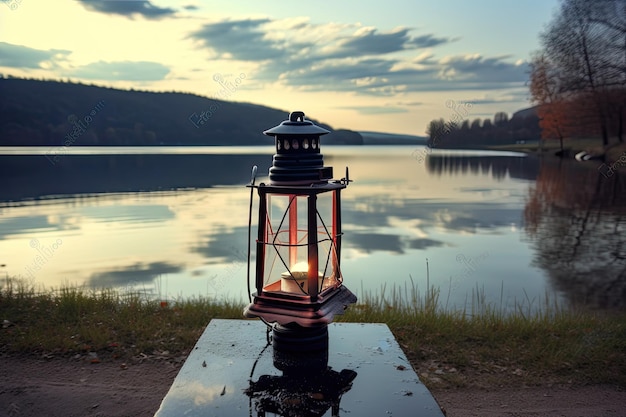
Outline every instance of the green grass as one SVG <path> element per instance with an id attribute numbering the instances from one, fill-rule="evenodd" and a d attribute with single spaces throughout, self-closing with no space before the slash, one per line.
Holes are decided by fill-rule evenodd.
<path id="1" fill-rule="evenodd" d="M 427 287 L 423 293 L 415 286 L 388 290 L 384 287 L 375 294 L 366 294 L 357 304 L 350 307 L 338 321 L 387 323 L 421 378 L 430 386 L 496 386 L 518 384 L 572 383 L 577 384 L 613 384 L 626 387 L 626 313 L 604 313 L 569 310 L 547 301 L 539 308 L 521 302 L 515 311 L 505 313 L 500 307 L 485 304 L 480 291 L 474 291 L 470 307 L 463 311 L 449 309 L 440 299 L 440 290 Z M 46 357 L 86 355 L 91 351 L 104 360 L 155 357 L 168 359 L 185 358 L 206 326 L 212 318 L 242 318 L 243 303 L 222 301 L 218 302 L 205 298 L 178 300 L 165 305 L 140 293 L 63 288 L 55 291 L 39 291 L 21 281 L 7 280 L 0 285 L 0 352 L 7 354 L 34 354 Z"/>
<path id="2" fill-rule="evenodd" d="M 561 383 L 626 385 L 626 313 L 604 313 L 572 310 L 560 307 L 546 297 L 541 307 L 533 306 L 529 300 L 518 303 L 515 311 L 506 313 L 499 307 L 485 304 L 481 291 L 474 291 L 469 309 L 454 312 L 441 305 L 439 289 L 429 288 L 422 294 L 414 287 L 400 291 L 396 287 L 386 296 L 384 287 L 377 295 L 366 295 L 365 301 L 349 309 L 341 321 L 387 322 L 416 370 L 433 385 L 454 386 L 482 385 L 495 386 L 523 383 L 529 384 Z"/>
<path id="3" fill-rule="evenodd" d="M 48 355 L 88 352 L 110 353 L 115 357 L 129 357 L 167 351 L 172 355 L 183 355 L 191 349 L 207 324 L 213 317 L 230 318 L 241 318 L 242 304 L 216 301 L 202 298 L 179 300 L 173 304 L 162 305 L 143 294 L 130 292 L 123 293 L 111 290 L 88 291 L 77 288 L 65 288 L 55 291 L 39 291 L 23 282 L 8 279 L 0 289 L 0 320 L 6 320 L 0 333 L 0 349 L 10 352 L 23 352 L 44 353 Z"/>

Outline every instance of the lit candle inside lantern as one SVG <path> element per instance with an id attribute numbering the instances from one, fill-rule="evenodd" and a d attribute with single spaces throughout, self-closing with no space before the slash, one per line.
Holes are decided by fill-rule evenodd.
<path id="1" fill-rule="evenodd" d="M 281 274 L 281 291 L 297 293 L 306 293 L 304 286 L 308 278 L 308 262 L 302 261 L 295 264 L 290 271 L 286 271 Z M 323 277 L 322 273 L 318 271 L 318 288 L 321 283 Z"/>

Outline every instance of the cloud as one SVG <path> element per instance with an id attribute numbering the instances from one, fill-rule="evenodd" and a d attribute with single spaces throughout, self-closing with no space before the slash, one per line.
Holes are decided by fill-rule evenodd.
<path id="1" fill-rule="evenodd" d="M 409 243 L 409 247 L 413 249 L 423 250 L 427 249 L 431 247 L 437 247 L 444 246 L 445 242 L 437 240 L 426 238 L 418 238 L 412 239 Z"/>
<path id="2" fill-rule="evenodd" d="M 524 63 L 515 63 L 507 62 L 508 56 L 492 57 L 490 58 L 484 57 L 479 54 L 467 54 L 447 57 L 439 61 L 440 69 L 439 74 L 444 78 L 460 81 L 475 80 L 482 82 L 501 83 L 518 82 L 528 79 L 527 72 L 528 66 Z"/>
<path id="3" fill-rule="evenodd" d="M 362 28 L 355 32 L 353 36 L 341 42 L 338 51 L 330 56 L 344 57 L 353 56 L 376 55 L 382 55 L 401 51 L 428 48 L 444 44 L 453 41 L 451 38 L 438 38 L 431 34 L 427 34 L 415 37 L 411 37 L 409 33 L 412 30 L 408 28 L 400 28 L 384 33 L 379 32 L 376 28 L 367 27 L 369 28 Z"/>
<path id="4" fill-rule="evenodd" d="M 529 92 L 527 86 L 521 86 L 518 88 L 514 88 L 509 90 L 504 93 L 500 94 L 487 94 L 482 98 L 475 98 L 471 100 L 474 105 L 478 105 L 480 104 L 485 105 L 513 103 L 517 104 L 522 101 L 528 101 Z"/>
<path id="5" fill-rule="evenodd" d="M 374 28 L 365 28 L 360 30 L 352 37 L 343 42 L 340 47 L 340 56 L 369 55 L 377 55 L 386 54 L 403 50 L 410 39 L 408 35 L 409 29 L 402 29 L 387 33 L 380 33 Z"/>
<path id="6" fill-rule="evenodd" d="M 0 66 L 20 68 L 43 68 L 48 61 L 57 61 L 64 60 L 72 51 L 55 49 L 45 50 L 41 50 L 19 45 L 9 44 L 11 43 L 0 42 Z"/>
<path id="7" fill-rule="evenodd" d="M 132 0 L 132 1 L 98 0 L 80 0 L 80 3 L 88 10 L 108 14 L 115 14 L 129 17 L 131 18 L 136 15 L 140 15 L 145 18 L 150 19 L 158 19 L 174 15 L 176 11 L 170 8 L 163 8 L 155 6 L 149 1 Z"/>
<path id="8" fill-rule="evenodd" d="M 271 21 L 268 19 L 246 19 L 242 20 L 222 21 L 214 23 L 205 24 L 201 29 L 191 33 L 190 37 L 215 53 L 222 58 L 227 58 L 246 61 L 263 61 L 277 59 L 284 56 L 287 51 L 278 41 L 266 38 L 262 26 Z"/>
<path id="9" fill-rule="evenodd" d="M 160 275 L 177 273 L 183 270 L 181 266 L 166 262 L 154 262 L 149 264 L 141 263 L 137 263 L 132 265 L 127 268 L 94 273 L 88 278 L 88 285 L 97 288 L 107 288 L 147 283 L 151 282 Z"/>
<path id="10" fill-rule="evenodd" d="M 527 64 L 511 62 L 508 56 L 485 57 L 479 54 L 460 54 L 437 59 L 430 49 L 459 39 L 432 34 L 414 34 L 414 29 L 400 27 L 390 31 L 381 31 L 373 27 L 365 27 L 355 24 L 339 24 L 335 23 L 315 24 L 304 18 L 277 19 L 265 18 L 249 18 L 208 23 L 190 34 L 190 38 L 219 58 L 258 62 L 255 78 L 258 82 L 277 83 L 303 91 L 342 91 L 375 96 L 390 96 L 411 92 L 510 88 L 522 85 L 527 79 Z M 393 108 L 370 108 L 363 106 L 360 112 L 394 112 Z"/>
<path id="11" fill-rule="evenodd" d="M 90 79 L 114 81 L 156 81 L 164 79 L 169 72 L 169 68 L 161 63 L 142 61 L 127 61 L 109 62 L 99 61 L 78 68 L 72 71 L 66 73 L 66 75 L 79 78 Z"/>
<path id="12" fill-rule="evenodd" d="M 66 60 L 72 52 L 67 50 L 52 49 L 48 50 L 41 50 L 19 45 L 10 44 L 5 42 L 0 42 L 0 67 L 29 68 L 35 69 L 44 68 L 48 69 L 56 67 L 57 71 L 64 76 L 88 79 L 115 81 L 156 81 L 164 79 L 171 69 L 161 63 L 141 61 L 134 62 L 130 61 L 110 62 L 99 61 L 70 70 L 65 70 L 58 68 L 58 63 Z"/>
<path id="13" fill-rule="evenodd" d="M 454 38 L 436 37 L 432 34 L 427 34 L 419 36 L 413 38 L 409 41 L 407 43 L 408 46 L 412 46 L 416 48 L 430 48 L 444 44 L 456 41 L 460 38 Z"/>
<path id="14" fill-rule="evenodd" d="M 384 251 L 399 254 L 403 254 L 405 251 L 405 244 L 403 243 L 400 235 L 396 235 L 371 232 L 353 232 L 351 235 L 351 239 L 345 243 L 346 247 L 358 249 L 366 253 L 372 253 L 378 251 Z"/>
<path id="15" fill-rule="evenodd" d="M 424 102 L 412 101 L 405 102 L 401 101 L 399 101 L 395 103 L 395 105 L 400 106 L 419 106 L 424 105 Z"/>
<path id="16" fill-rule="evenodd" d="M 354 110 L 360 114 L 382 114 L 403 113 L 408 112 L 408 109 L 399 107 L 383 106 L 353 106 L 351 107 L 338 107 L 342 109 Z"/>

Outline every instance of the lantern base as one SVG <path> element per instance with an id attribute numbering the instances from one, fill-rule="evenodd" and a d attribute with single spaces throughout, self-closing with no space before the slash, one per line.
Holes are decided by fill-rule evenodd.
<path id="1" fill-rule="evenodd" d="M 277 324 L 273 326 L 272 337 L 272 343 L 274 352 L 273 357 L 275 367 L 284 372 L 285 375 L 293 373 L 314 373 L 326 370 L 328 362 L 328 326 L 324 325 L 317 327 L 303 327 L 294 324 L 286 326 Z"/>
<path id="2" fill-rule="evenodd" d="M 349 305 L 357 301 L 356 297 L 346 286 L 341 286 L 319 296 L 315 302 L 302 297 L 289 298 L 283 294 L 264 292 L 260 295 L 253 294 L 253 302 L 244 309 L 244 316 L 250 318 L 261 318 L 270 323 L 277 323 L 284 326 L 294 324 L 304 327 L 318 327 L 332 323 L 335 315 L 342 314 Z"/>

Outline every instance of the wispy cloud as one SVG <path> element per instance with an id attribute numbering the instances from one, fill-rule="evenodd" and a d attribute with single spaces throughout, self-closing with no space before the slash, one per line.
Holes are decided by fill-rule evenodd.
<path id="1" fill-rule="evenodd" d="M 400 28 L 386 33 L 380 32 L 375 28 L 371 27 L 359 29 L 349 38 L 340 43 L 340 47 L 336 55 L 342 57 L 361 55 L 382 55 L 400 51 L 432 47 L 450 42 L 449 38 L 437 38 L 432 34 L 428 34 L 416 37 L 409 36 L 411 29 L 407 28 Z"/>
<path id="2" fill-rule="evenodd" d="M 168 67 L 160 63 L 155 62 L 135 61 L 128 61 L 110 62 L 98 61 L 75 69 L 65 73 L 69 76 L 87 79 L 117 81 L 156 81 L 164 79 L 170 71 Z"/>
<path id="3" fill-rule="evenodd" d="M 361 114 L 381 114 L 402 113 L 409 112 L 406 108 L 401 107 L 381 106 L 347 106 L 345 107 L 337 107 L 341 109 L 353 110 Z"/>
<path id="4" fill-rule="evenodd" d="M 149 1 L 134 0 L 130 1 L 106 0 L 78 0 L 87 10 L 108 14 L 115 14 L 125 16 L 132 18 L 138 15 L 148 19 L 159 19 L 172 16 L 176 13 L 175 9 L 158 7 L 154 5 Z"/>
<path id="5" fill-rule="evenodd" d="M 32 69 L 43 68 L 46 63 L 53 63 L 59 61 L 65 60 L 72 51 L 55 49 L 43 50 L 8 43 L 4 42 L 0 42 L 0 66 L 20 68 L 28 68 Z"/>
<path id="6" fill-rule="evenodd" d="M 255 78 L 258 82 L 278 83 L 304 91 L 348 91 L 363 95 L 386 96 L 415 91 L 439 91 L 469 89 L 500 89 L 518 85 L 526 80 L 526 65 L 513 62 L 506 56 L 487 57 L 479 54 L 454 55 L 436 59 L 431 49 L 453 42 L 458 39 L 432 34 L 414 34 L 415 29 L 399 28 L 389 31 L 382 31 L 373 27 L 363 27 L 355 24 L 341 25 L 335 23 L 315 24 L 305 19 L 285 19 L 258 18 L 254 19 L 227 20 L 209 23 L 188 35 L 215 58 L 257 62 Z"/>
<path id="7" fill-rule="evenodd" d="M 219 57 L 245 61 L 265 61 L 279 58 L 285 55 L 288 51 L 282 44 L 275 40 L 267 39 L 262 26 L 271 21 L 267 19 L 246 19 L 240 20 L 224 21 L 206 24 L 201 29 L 191 33 L 190 37 L 200 42 L 204 48 L 208 49 Z"/>

